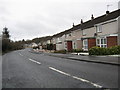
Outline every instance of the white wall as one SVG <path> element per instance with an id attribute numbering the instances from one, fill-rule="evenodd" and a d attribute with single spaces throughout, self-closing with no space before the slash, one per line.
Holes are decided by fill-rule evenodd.
<path id="1" fill-rule="evenodd" d="M 94 37 L 94 33 L 96 32 L 96 27 L 92 27 L 90 28 L 84 29 L 82 33 L 85 33 L 87 35 L 82 36 L 83 38 L 90 37 Z"/>
<path id="2" fill-rule="evenodd" d="M 64 48 L 63 44 L 56 44 L 56 50 L 63 50 Z"/>
<path id="3" fill-rule="evenodd" d="M 105 35 L 118 33 L 117 25 L 117 21 L 116 21 L 114 22 L 113 22 L 102 25 L 102 32 L 100 33 L 97 34 L 99 35 Z"/>
<path id="4" fill-rule="evenodd" d="M 55 39 L 57 40 L 56 43 L 56 50 L 61 50 L 65 49 L 64 40 L 65 42 L 65 35 L 62 36 Z M 61 42 L 60 43 L 60 44 L 57 43 Z M 59 39 L 58 40 L 58 38 L 59 38 Z"/>

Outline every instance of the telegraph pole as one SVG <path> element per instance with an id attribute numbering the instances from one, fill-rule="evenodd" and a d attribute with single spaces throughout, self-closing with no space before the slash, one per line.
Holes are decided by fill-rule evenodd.
<path id="1" fill-rule="evenodd" d="M 113 6 L 108 4 L 107 7 L 107 11 L 110 11 L 108 10 L 110 6 Z"/>

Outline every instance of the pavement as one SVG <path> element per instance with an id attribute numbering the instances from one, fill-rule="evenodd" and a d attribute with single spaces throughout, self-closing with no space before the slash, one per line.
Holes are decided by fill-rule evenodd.
<path id="1" fill-rule="evenodd" d="M 56 53 L 52 53 L 49 51 L 44 51 L 46 50 L 42 51 L 38 51 L 34 50 L 30 52 L 38 53 L 37 54 L 44 52 L 49 54 L 48 55 L 52 56 L 57 57 L 68 59 L 72 60 L 83 61 L 97 63 L 105 64 L 116 65 L 120 66 L 120 55 L 111 55 L 97 56 L 94 55 L 90 56 L 89 53 L 81 53 L 83 52 L 79 53 L 74 53 L 64 54 Z"/>
<path id="2" fill-rule="evenodd" d="M 105 64 L 116 65 L 120 66 L 120 57 L 118 56 L 95 56 L 81 55 L 68 54 L 64 54 L 52 53 L 47 53 L 51 56 L 53 56 L 67 59 L 81 61 L 89 62 L 98 63 Z"/>
<path id="3" fill-rule="evenodd" d="M 24 50 L 19 50 L 8 53 L 4 55 L 3 54 L 2 69 L 2 78 L 3 82 L 2 87 L 5 88 L 118 88 L 118 66 L 114 65 L 102 64 L 98 63 L 94 63 L 79 61 L 68 59 L 55 57 L 48 55 L 51 53 L 35 52 L 32 51 L 32 52 L 28 49 L 22 49 Z M 70 55 L 68 54 L 68 56 L 72 56 Z"/>

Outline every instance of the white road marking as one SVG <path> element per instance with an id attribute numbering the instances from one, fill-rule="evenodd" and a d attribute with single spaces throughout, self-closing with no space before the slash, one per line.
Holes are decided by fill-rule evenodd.
<path id="1" fill-rule="evenodd" d="M 81 78 L 75 77 L 77 76 L 72 76 L 74 79 L 81 80 L 81 81 L 89 83 L 89 81 Z"/>
<path id="2" fill-rule="evenodd" d="M 49 69 L 53 70 L 60 73 L 73 78 L 81 81 L 84 82 L 88 83 L 98 88 L 102 88 L 103 87 L 99 85 L 85 79 L 74 76 L 64 72 L 59 70 L 52 67 L 49 67 Z"/>
<path id="3" fill-rule="evenodd" d="M 102 88 L 103 87 L 90 81 L 86 80 L 85 79 L 74 76 L 71 76 L 76 79 L 84 82 L 89 83 L 98 88 Z"/>
<path id="4" fill-rule="evenodd" d="M 20 52 L 19 55 L 23 56 Z"/>
<path id="5" fill-rule="evenodd" d="M 42 63 L 39 62 L 29 58 L 29 60 L 35 63 L 40 64 Z"/>
<path id="6" fill-rule="evenodd" d="M 65 75 L 70 76 L 70 74 L 68 74 L 62 71 L 56 69 L 52 67 L 48 67 L 51 69 L 60 73 Z"/>

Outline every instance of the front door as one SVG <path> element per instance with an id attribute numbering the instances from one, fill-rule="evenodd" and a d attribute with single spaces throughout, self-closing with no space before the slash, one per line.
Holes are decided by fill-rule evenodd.
<path id="1" fill-rule="evenodd" d="M 73 47 L 72 49 L 72 41 L 67 41 L 67 49 L 68 51 L 72 51 Z"/>

